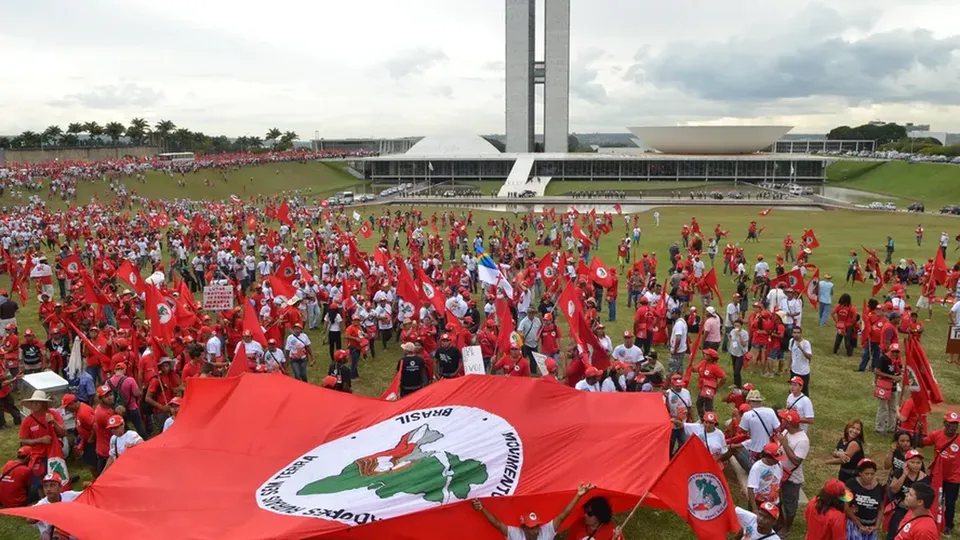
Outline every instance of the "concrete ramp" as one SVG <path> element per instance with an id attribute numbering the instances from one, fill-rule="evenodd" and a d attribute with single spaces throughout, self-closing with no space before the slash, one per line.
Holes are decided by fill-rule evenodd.
<path id="1" fill-rule="evenodd" d="M 519 157 L 516 161 L 504 184 L 498 194 L 499 197 L 508 197 L 508 194 L 514 193 L 518 194 L 526 190 L 534 190 L 532 186 L 536 182 L 527 182 L 531 180 L 530 176 L 535 160 L 533 157 Z"/>

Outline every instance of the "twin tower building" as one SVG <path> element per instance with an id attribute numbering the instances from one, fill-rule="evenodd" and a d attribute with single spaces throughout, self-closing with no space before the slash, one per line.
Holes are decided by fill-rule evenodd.
<path id="1" fill-rule="evenodd" d="M 534 152 L 535 130 L 535 85 L 543 85 L 544 152 L 566 153 L 568 149 L 570 62 L 570 0 L 544 0 L 544 57 L 541 62 L 535 59 L 536 39 L 536 0 L 506 0 L 506 54 L 505 65 L 506 87 L 506 151 L 512 153 Z"/>

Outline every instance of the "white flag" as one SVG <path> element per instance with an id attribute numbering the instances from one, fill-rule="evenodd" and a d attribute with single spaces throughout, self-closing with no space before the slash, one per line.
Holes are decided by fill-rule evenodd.
<path id="1" fill-rule="evenodd" d="M 434 166 L 433 168 L 432 162 L 428 162 L 428 168 L 430 172 L 433 172 L 434 170 Z"/>
<path id="2" fill-rule="evenodd" d="M 353 214 L 353 218 L 354 220 L 359 222 L 361 220 L 362 216 L 356 211 L 354 211 Z"/>

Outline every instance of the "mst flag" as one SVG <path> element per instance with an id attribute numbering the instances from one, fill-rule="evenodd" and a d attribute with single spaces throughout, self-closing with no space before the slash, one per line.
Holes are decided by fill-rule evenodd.
<path id="1" fill-rule="evenodd" d="M 277 218 L 281 223 L 286 225 L 292 229 L 294 225 L 289 215 L 289 207 L 288 203 L 285 199 L 280 206 L 277 212 Z"/>
<path id="2" fill-rule="evenodd" d="M 758 213 L 761 216 L 767 216 L 772 212 L 772 208 L 768 208 Z"/>
<path id="3" fill-rule="evenodd" d="M 614 283 L 616 279 L 615 269 L 610 270 L 598 256 L 595 256 L 591 259 L 590 274 L 592 281 L 604 288 L 610 288 Z"/>
<path id="4" fill-rule="evenodd" d="M 783 283 L 787 289 L 791 289 L 799 294 L 804 291 L 804 281 L 801 271 L 799 268 L 785 273 L 770 280 L 769 285 L 770 289 L 776 288 L 780 283 Z"/>
<path id="5" fill-rule="evenodd" d="M 917 335 L 912 335 L 906 339 L 905 358 L 905 365 L 907 369 L 907 382 L 918 414 L 925 414 L 931 411 L 931 404 L 943 403 L 943 396 L 928 359 Z"/>
<path id="6" fill-rule="evenodd" d="M 741 529 L 736 516 L 734 503 L 722 470 L 699 437 L 690 437 L 677 453 L 650 490 L 650 494 L 656 497 L 667 508 L 673 511 L 689 524 L 698 539 L 710 539 L 727 538 L 727 534 Z"/>
<path id="7" fill-rule="evenodd" d="M 947 268 L 942 249 L 937 249 L 933 267 L 931 272 L 933 281 L 937 285 L 945 284 L 947 279 Z"/>
<path id="8" fill-rule="evenodd" d="M 145 303 L 145 309 L 148 318 L 151 323 L 151 334 L 163 343 L 169 343 L 173 341 L 174 331 L 176 324 L 175 313 L 173 309 L 166 301 L 160 290 L 155 285 L 150 285 L 146 287 Z"/>
<path id="9" fill-rule="evenodd" d="M 593 245 L 593 241 L 591 237 L 585 233 L 579 226 L 578 224 L 574 223 L 572 231 L 572 236 L 576 239 L 582 240 L 588 247 Z"/>
<path id="10" fill-rule="evenodd" d="M 812 307 L 817 308 L 819 301 L 818 288 L 820 277 L 819 268 L 816 268 L 811 277 L 807 282 L 805 286 L 805 294 Z"/>
<path id="11" fill-rule="evenodd" d="M 373 233 L 368 222 L 364 222 L 359 229 L 360 235 L 365 239 L 369 239 Z"/>
<path id="12" fill-rule="evenodd" d="M 447 540 L 455 530 L 458 540 L 486 540 L 496 535 L 470 502 L 477 497 L 497 516 L 518 516 L 528 512 L 556 516 L 585 477 L 598 487 L 590 494 L 607 497 L 615 514 L 631 510 L 667 466 L 671 425 L 659 394 L 583 393 L 537 379 L 474 376 L 443 380 L 393 403 L 321 388 L 278 374 L 243 374 L 237 378 L 189 378 L 181 411 L 172 429 L 130 450 L 73 502 L 2 510 L 4 514 L 39 519 L 79 538 L 110 538 L 119 530 L 138 540 L 192 539 L 281 540 L 350 538 L 360 540 Z M 346 411 L 350 414 L 312 414 L 306 430 L 304 411 Z M 642 455 L 644 459 L 626 459 L 611 468 L 609 456 Z M 697 472 L 715 463 L 707 454 Z M 556 455 L 576 456 L 575 460 L 553 460 Z M 564 422 L 547 422 L 544 418 L 562 418 Z"/>
<path id="13" fill-rule="evenodd" d="M 803 246 L 812 250 L 820 246 L 820 244 L 816 237 L 815 233 L 813 229 L 806 229 L 803 233 L 801 237 L 801 242 Z"/>

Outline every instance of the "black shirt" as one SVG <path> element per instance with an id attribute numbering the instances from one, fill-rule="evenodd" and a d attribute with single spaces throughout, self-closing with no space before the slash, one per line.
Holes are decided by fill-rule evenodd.
<path id="1" fill-rule="evenodd" d="M 859 446 L 857 451 L 846 464 L 841 464 L 838 475 L 838 479 L 846 483 L 847 481 L 856 477 L 856 471 L 858 462 L 865 457 L 863 450 L 863 439 L 855 439 L 851 441 L 847 441 L 841 437 L 836 446 L 836 450 L 846 452 L 849 445 L 853 442 L 857 442 Z"/>
<path id="2" fill-rule="evenodd" d="M 900 363 L 895 364 L 885 353 L 881 358 L 878 368 L 880 372 L 888 375 L 895 376 L 900 375 L 901 371 L 901 367 Z"/>
<path id="3" fill-rule="evenodd" d="M 15 318 L 17 312 L 19 308 L 18 304 L 11 299 L 7 299 L 6 301 L 0 304 L 0 319 L 4 320 L 11 319 Z"/>
<path id="4" fill-rule="evenodd" d="M 441 377 L 455 377 L 459 372 L 462 362 L 462 353 L 458 348 L 452 346 L 448 347 L 441 347 L 436 350 L 436 356 L 440 370 Z"/>
<path id="5" fill-rule="evenodd" d="M 855 507 L 855 511 L 856 515 L 864 525 L 868 526 L 872 525 L 876 522 L 881 506 L 884 488 L 882 484 L 878 483 L 872 488 L 866 488 L 860 484 L 857 478 L 853 478 L 846 482 L 846 486 L 853 494 L 853 500 L 850 504 Z"/>
<path id="6" fill-rule="evenodd" d="M 23 356 L 25 367 L 30 368 L 38 368 L 41 360 L 41 354 L 42 350 L 39 343 L 34 342 L 32 343 L 21 343 L 20 346 Z"/>
<path id="7" fill-rule="evenodd" d="M 428 374 L 426 364 L 422 357 L 415 355 L 404 355 L 400 360 L 398 364 L 398 370 L 400 370 L 400 385 L 402 389 L 419 389 L 425 386 L 428 378 Z"/>
<path id="8" fill-rule="evenodd" d="M 351 369 L 343 363 L 333 362 L 330 366 L 328 374 L 337 378 L 337 382 L 334 388 L 336 390 L 347 392 L 352 392 L 352 376 Z"/>

